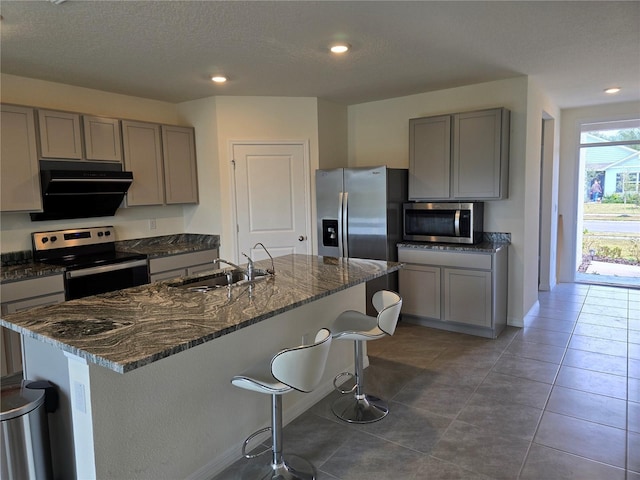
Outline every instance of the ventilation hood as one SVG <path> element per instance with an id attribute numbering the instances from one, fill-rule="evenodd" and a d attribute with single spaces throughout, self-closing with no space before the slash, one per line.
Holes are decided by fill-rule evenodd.
<path id="1" fill-rule="evenodd" d="M 29 214 L 34 221 L 113 216 L 121 204 L 123 199 L 133 180 L 132 172 L 122 171 L 66 170 L 53 170 L 41 170 L 41 183 L 43 206 L 43 212 Z"/>

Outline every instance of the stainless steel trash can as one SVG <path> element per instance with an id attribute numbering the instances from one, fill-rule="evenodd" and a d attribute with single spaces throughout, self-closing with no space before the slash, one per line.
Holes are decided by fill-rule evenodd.
<path id="1" fill-rule="evenodd" d="M 0 476 L 3 480 L 52 479 L 52 470 L 47 413 L 45 409 L 45 391 L 40 389 L 33 389 L 27 388 L 29 381 L 12 382 L 8 383 L 3 381 L 1 388 L 1 435 Z"/>

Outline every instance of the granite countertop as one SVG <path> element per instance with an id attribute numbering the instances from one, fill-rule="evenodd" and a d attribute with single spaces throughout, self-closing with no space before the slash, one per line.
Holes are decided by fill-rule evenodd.
<path id="1" fill-rule="evenodd" d="M 409 248 L 431 250 L 437 250 L 457 252 L 495 253 L 501 249 L 509 246 L 511 242 L 511 234 L 499 232 L 484 232 L 483 237 L 481 242 L 473 245 L 463 244 L 440 243 L 420 242 L 413 242 L 407 241 L 396 244 L 398 248 Z"/>
<path id="2" fill-rule="evenodd" d="M 220 244 L 220 237 L 217 235 L 193 234 L 178 234 L 174 235 L 170 235 L 129 240 L 116 241 L 116 250 L 123 252 L 144 254 L 151 258 L 180 254 L 210 249 L 219 248 Z"/>
<path id="3" fill-rule="evenodd" d="M 0 321 L 0 325 L 84 358 L 92 362 L 120 373 L 125 373 L 253 324 L 318 299 L 397 270 L 402 266 L 398 263 L 381 261 L 301 255 L 288 255 L 274 259 L 276 275 L 256 281 L 251 296 L 247 284 L 231 287 L 231 298 L 226 287 L 203 293 L 175 287 L 190 280 L 207 278 L 210 274 L 160 282 L 43 307 L 4 316 Z M 259 261 L 256 266 L 264 269 L 270 267 L 270 261 Z"/>
<path id="4" fill-rule="evenodd" d="M 404 242 L 396 244 L 398 248 L 409 248 L 429 250 L 437 250 L 459 252 L 492 253 L 496 252 L 503 248 L 505 248 L 511 243 L 500 241 L 484 241 L 477 244 L 471 245 L 460 244 L 440 243 L 410 242 Z"/>
<path id="5" fill-rule="evenodd" d="M 31 261 L 21 264 L 2 266 L 0 270 L 0 283 L 31 279 L 56 274 L 61 274 L 65 272 L 65 268 L 61 266 L 50 265 L 37 262 Z"/>
<path id="6" fill-rule="evenodd" d="M 220 244 L 220 235 L 192 234 L 177 234 L 129 240 L 116 241 L 116 251 L 143 254 L 150 258 L 154 258 L 218 248 Z M 3 260 L 0 272 L 0 283 L 24 280 L 48 275 L 65 273 L 64 267 L 46 264 L 32 261 L 31 251 L 2 254 Z M 14 261 L 14 257 L 19 259 Z"/>

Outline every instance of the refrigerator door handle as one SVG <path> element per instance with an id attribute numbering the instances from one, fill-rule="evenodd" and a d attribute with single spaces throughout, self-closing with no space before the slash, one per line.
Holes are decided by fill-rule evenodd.
<path id="1" fill-rule="evenodd" d="M 343 206 L 343 194 L 342 190 L 339 194 L 338 217 L 338 244 L 339 256 L 343 256 L 343 215 L 344 211 Z"/>
<path id="2" fill-rule="evenodd" d="M 342 224 L 343 248 L 343 257 L 349 258 L 349 251 L 348 228 L 348 192 L 344 192 L 343 197 L 342 205 L 343 211 L 342 220 Z"/>

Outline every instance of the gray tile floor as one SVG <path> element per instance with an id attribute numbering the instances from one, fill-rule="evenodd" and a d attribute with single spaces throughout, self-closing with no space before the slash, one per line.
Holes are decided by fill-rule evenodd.
<path id="1" fill-rule="evenodd" d="M 349 425 L 335 418 L 329 408 L 338 393 L 332 393 L 284 428 L 284 449 L 308 458 L 318 469 L 318 480 L 401 479 L 513 479 L 640 480 L 640 290 L 577 284 L 560 284 L 551 292 L 540 292 L 538 309 L 526 318 L 524 329 L 508 327 L 496 341 L 400 323 L 393 337 L 368 343 L 370 367 L 366 369 L 367 391 L 389 400 L 390 413 L 384 420 L 368 425 Z M 239 478 L 248 461 L 240 460 L 215 480 Z M 269 462 L 269 454 L 260 459 Z"/>

